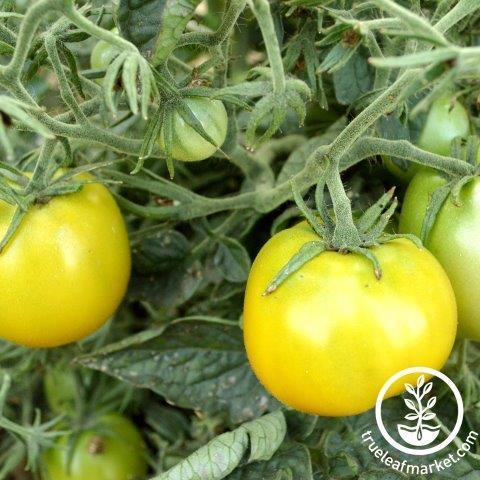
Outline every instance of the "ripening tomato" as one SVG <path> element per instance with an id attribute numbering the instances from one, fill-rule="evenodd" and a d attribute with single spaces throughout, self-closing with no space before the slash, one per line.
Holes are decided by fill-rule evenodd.
<path id="1" fill-rule="evenodd" d="M 60 437 L 54 447 L 45 452 L 42 458 L 43 476 L 44 480 L 142 480 L 147 474 L 146 447 L 139 432 L 133 423 L 123 415 L 115 414 L 109 414 L 102 417 L 94 428 L 81 432 L 74 440 L 73 446 L 71 436 Z"/>
<path id="2" fill-rule="evenodd" d="M 480 298 L 479 294 L 480 272 L 480 178 L 474 178 L 461 189 L 458 204 L 455 204 L 451 196 L 446 200 L 437 216 L 434 224 L 425 244 L 442 265 L 450 278 L 457 299 L 459 322 L 459 335 L 468 338 L 480 341 Z M 413 179 L 407 190 L 402 208 L 399 227 L 401 232 L 407 232 L 420 236 L 424 217 L 433 191 L 446 183 L 446 179 L 439 173 L 429 170 L 419 172 Z"/>
<path id="3" fill-rule="evenodd" d="M 214 145 L 205 139 L 190 126 L 185 121 L 178 111 L 175 111 L 173 115 L 173 134 L 172 155 L 174 159 L 187 162 L 204 160 L 214 154 L 223 143 L 226 137 L 228 120 L 227 113 L 222 102 L 203 97 L 186 97 L 185 102 L 202 126 L 204 130 L 216 144 Z M 164 129 L 162 128 L 158 141 L 161 149 L 165 151 Z"/>
<path id="4" fill-rule="evenodd" d="M 27 213 L 14 236 L 0 254 L 0 337 L 21 345 L 32 347 L 52 347 L 79 340 L 101 327 L 115 311 L 123 298 L 129 278 L 131 265 L 129 242 L 124 221 L 115 201 L 107 188 L 99 183 L 86 184 L 78 193 L 53 197 L 48 203 L 34 205 Z M 0 236 L 5 235 L 14 213 L 14 207 L 0 200 Z M 80 179 L 89 180 L 94 178 L 83 174 Z"/>
<path id="5" fill-rule="evenodd" d="M 119 51 L 115 46 L 103 40 L 99 40 L 92 50 L 90 60 L 92 70 L 104 70 L 111 62 L 116 55 L 118 55 Z M 113 28 L 110 32 L 117 34 L 119 33 L 117 28 Z"/>
<path id="6" fill-rule="evenodd" d="M 361 255 L 327 251 L 314 258 L 289 277 L 272 293 L 263 295 L 269 283 L 303 245 L 318 238 L 309 225 L 302 223 L 273 236 L 264 246 L 254 261 L 247 284 L 244 308 L 244 339 L 249 361 L 260 382 L 279 400 L 300 411 L 323 416 L 344 416 L 358 414 L 373 407 L 380 389 L 387 379 L 402 369 L 419 365 L 440 369 L 448 357 L 455 339 L 457 320 L 455 297 L 447 275 L 432 254 L 406 239 L 396 239 L 372 249 L 381 264 L 383 274 L 380 280 L 376 280 L 371 262 Z M 389 392 L 389 396 L 400 394 L 405 385 L 398 383 Z"/>
<path id="7" fill-rule="evenodd" d="M 451 144 L 454 138 L 459 137 L 467 137 L 470 132 L 470 121 L 468 113 L 464 106 L 458 101 L 452 100 L 451 95 L 445 95 L 434 101 L 427 116 L 425 124 L 416 143 L 419 148 L 439 155 L 450 156 L 451 152 Z M 388 157 L 384 158 L 387 169 L 394 175 L 402 180 L 407 182 L 411 180 L 420 167 L 417 165 L 410 163 L 408 169 L 404 170 L 398 166 Z"/>

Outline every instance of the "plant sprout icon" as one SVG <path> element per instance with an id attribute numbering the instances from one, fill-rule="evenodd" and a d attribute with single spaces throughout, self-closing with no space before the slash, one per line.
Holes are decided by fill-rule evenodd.
<path id="1" fill-rule="evenodd" d="M 397 425 L 398 432 L 403 440 L 411 445 L 418 446 L 423 446 L 431 444 L 439 435 L 440 426 L 433 426 L 426 423 L 437 415 L 429 410 L 436 404 L 436 397 L 430 397 L 425 406 L 423 404 L 425 396 L 432 390 L 433 385 L 432 381 L 425 384 L 425 376 L 422 375 L 418 378 L 416 388 L 407 382 L 405 385 L 407 392 L 413 396 L 415 401 L 408 399 L 404 399 L 405 403 L 409 409 L 414 411 L 403 417 L 407 420 L 416 421 L 416 426 L 409 426 L 401 424 Z"/>

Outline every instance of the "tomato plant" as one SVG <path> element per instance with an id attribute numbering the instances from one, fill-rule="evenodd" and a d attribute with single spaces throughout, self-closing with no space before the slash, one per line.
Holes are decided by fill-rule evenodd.
<path id="1" fill-rule="evenodd" d="M 446 199 L 437 216 L 425 243 L 428 248 L 436 257 L 444 267 L 452 283 L 458 304 L 459 322 L 459 332 L 462 336 L 476 340 L 480 340 L 480 327 L 479 306 L 477 301 L 476 288 L 479 272 L 480 253 L 477 242 L 480 226 L 479 207 L 478 203 L 480 184 L 478 179 L 473 179 L 462 187 L 456 199 L 451 195 Z M 417 174 L 412 181 L 407 191 L 400 219 L 400 230 L 420 236 L 424 220 L 431 196 L 435 190 L 445 185 L 447 181 L 443 176 L 433 171 L 425 171 Z"/>
<path id="2" fill-rule="evenodd" d="M 478 211 L 480 60 L 478 41 L 480 3 L 472 0 L 202 0 L 4 0 L 0 10 L 0 480 L 172 480 L 326 480 L 412 478 L 418 476 L 465 480 L 478 477 L 480 442 L 472 439 L 465 455 L 440 472 L 424 470 L 455 455 L 470 431 L 480 431 L 480 341 L 476 309 Z M 454 441 L 437 453 L 407 456 L 393 445 L 388 447 L 397 468 L 368 449 L 365 432 L 384 450 L 374 405 L 386 378 L 402 369 L 423 366 L 441 370 L 457 387 L 464 401 L 463 424 Z M 413 374 L 389 390 L 380 410 L 385 429 L 401 442 L 441 444 L 455 431 L 459 408 L 441 379 Z M 407 402 L 409 394 L 431 388 L 418 402 Z M 394 176 L 386 170 L 383 159 L 391 159 Z M 410 428 L 403 420 L 428 423 Z"/>
<path id="3" fill-rule="evenodd" d="M 145 477 L 147 470 L 146 455 L 146 448 L 140 433 L 132 422 L 124 416 L 117 414 L 108 414 L 101 417 L 93 428 L 81 432 L 77 435 L 61 437 L 51 449 L 45 452 L 42 461 L 44 472 L 44 479 L 49 480 L 84 480 L 90 478 L 95 478 L 99 480 L 129 480 Z"/>

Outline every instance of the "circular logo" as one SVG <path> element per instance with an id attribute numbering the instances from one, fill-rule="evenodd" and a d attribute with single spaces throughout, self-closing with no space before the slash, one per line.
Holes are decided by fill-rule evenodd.
<path id="1" fill-rule="evenodd" d="M 376 421 L 382 435 L 388 443 L 398 450 L 408 454 L 419 456 L 431 454 L 440 451 L 455 439 L 462 425 L 464 409 L 460 392 L 454 383 L 443 373 L 429 367 L 411 367 L 398 372 L 388 379 L 378 394 L 375 410 Z M 382 419 L 382 404 L 386 394 L 394 383 L 411 374 L 419 374 L 416 384 L 404 383 L 406 392 L 404 400 L 406 413 L 404 421 L 396 425 L 398 435 L 407 446 L 394 439 L 387 430 Z M 453 393 L 457 404 L 457 418 L 454 427 L 448 437 L 441 442 L 437 443 L 440 432 L 440 426 L 433 421 L 436 416 L 434 409 L 436 402 L 436 397 L 433 393 L 433 384 L 431 380 L 425 381 L 425 375 L 432 377 L 436 377 L 445 383 Z"/>

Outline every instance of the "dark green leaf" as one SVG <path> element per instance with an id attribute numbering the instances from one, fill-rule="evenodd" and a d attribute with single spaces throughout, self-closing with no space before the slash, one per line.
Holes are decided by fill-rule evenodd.
<path id="1" fill-rule="evenodd" d="M 353 56 L 349 60 L 342 68 L 334 72 L 333 77 L 335 92 L 337 99 L 341 104 L 348 105 L 353 103 L 372 89 L 373 85 L 373 68 L 368 64 L 366 56 L 362 55 L 361 50 L 357 50 Z"/>
<path id="2" fill-rule="evenodd" d="M 310 480 L 313 478 L 309 451 L 304 445 L 288 442 L 286 442 L 269 461 L 252 463 L 238 469 L 226 478 L 228 480 L 281 480 L 285 479 L 294 480 Z M 281 476 L 282 472 L 285 475 Z"/>
<path id="3" fill-rule="evenodd" d="M 195 321 L 174 323 L 161 335 L 142 343 L 109 353 L 97 353 L 79 360 L 84 365 L 116 377 L 137 387 L 147 388 L 165 397 L 169 402 L 184 408 L 190 408 L 210 415 L 227 414 L 231 422 L 238 423 L 255 418 L 268 411 L 277 407 L 278 403 L 269 396 L 253 375 L 246 357 L 240 328 L 234 325 Z"/>
<path id="4" fill-rule="evenodd" d="M 132 248 L 132 252 L 134 261 L 134 266 L 137 271 L 145 274 L 164 271 L 170 269 L 175 269 L 188 254 L 190 246 L 188 240 L 180 233 L 174 230 L 163 230 L 145 238 Z"/>
<path id="5" fill-rule="evenodd" d="M 280 410 L 253 421 L 244 424 L 233 431 L 222 434 L 215 438 L 182 461 L 168 471 L 151 480 L 220 480 L 224 478 L 231 472 L 244 460 L 249 463 L 269 460 L 281 444 L 286 432 L 285 420 L 282 412 Z"/>
<path id="6" fill-rule="evenodd" d="M 251 266 L 251 262 L 248 254 L 244 247 L 236 240 L 231 238 L 224 237 L 220 239 L 217 250 L 214 257 L 214 265 L 218 268 L 225 279 L 231 282 L 238 283 L 246 281 Z"/>
<path id="7" fill-rule="evenodd" d="M 130 284 L 129 297 L 133 300 L 145 300 L 157 307 L 171 307 L 182 304 L 193 296 L 201 284 L 203 277 L 203 269 L 199 262 L 192 262 L 185 261 L 176 264 L 175 268 L 153 274 L 146 274 L 134 271 Z"/>
<path id="8" fill-rule="evenodd" d="M 162 63 L 174 49 L 188 22 L 201 0 L 119 0 L 116 16 L 119 28 L 122 36 L 134 43 L 146 57 L 151 57 L 153 64 L 158 65 Z"/>

